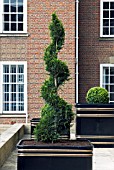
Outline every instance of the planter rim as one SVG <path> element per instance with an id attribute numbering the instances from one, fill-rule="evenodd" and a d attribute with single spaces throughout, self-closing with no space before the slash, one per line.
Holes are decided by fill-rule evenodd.
<path id="1" fill-rule="evenodd" d="M 28 140 L 26 141 L 30 141 L 34 139 L 21 139 L 17 144 L 17 148 L 20 149 L 28 149 L 26 148 L 34 149 L 32 148 L 37 149 L 43 149 L 41 148 L 50 149 L 59 149 L 57 148 L 64 149 L 73 149 L 86 150 L 90 150 L 91 149 L 92 150 L 93 149 L 93 145 L 89 140 L 81 139 L 77 139 L 76 141 L 87 141 L 88 143 L 88 145 L 86 146 L 81 146 L 83 145 L 77 146 L 76 146 L 72 145 L 74 146 L 70 145 L 71 146 L 67 145 L 68 146 L 61 145 L 63 146 L 59 145 L 55 145 L 51 144 L 53 145 L 48 145 L 48 142 L 47 145 L 23 145 L 22 142 Z M 71 142 L 73 142 L 76 140 L 71 140 Z"/>
<path id="2" fill-rule="evenodd" d="M 114 108 L 114 103 L 102 104 L 98 103 L 100 104 L 95 104 L 81 103 L 76 103 L 76 108 L 94 108 L 92 107 L 96 108 L 100 107 L 101 108 Z"/>

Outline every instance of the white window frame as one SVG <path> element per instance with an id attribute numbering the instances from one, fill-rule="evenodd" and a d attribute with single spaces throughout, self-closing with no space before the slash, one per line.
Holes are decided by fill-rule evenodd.
<path id="1" fill-rule="evenodd" d="M 19 33 L 17 34 L 27 33 L 27 0 L 23 0 L 24 2 L 23 1 L 24 6 L 23 7 L 23 15 L 24 13 L 23 20 L 23 25 L 24 23 L 23 31 L 4 31 L 3 28 L 3 0 L 0 0 L 0 34 L 15 34 Z"/>
<path id="2" fill-rule="evenodd" d="M 18 114 L 27 114 L 27 62 L 25 61 L 22 62 L 18 61 L 10 61 L 12 62 L 8 61 L 4 61 L 0 62 L 0 75 L 1 79 L 0 84 L 0 99 L 1 97 L 0 104 L 0 114 L 15 114 L 13 115 Z M 3 111 L 3 65 L 24 65 L 24 111 Z"/>
<path id="3" fill-rule="evenodd" d="M 111 76 L 110 72 L 110 68 L 113 67 L 114 69 L 114 64 L 100 64 L 100 86 L 105 88 L 105 84 L 106 85 L 108 86 L 108 90 L 107 88 L 109 95 L 109 101 L 110 103 L 114 103 L 114 101 L 111 101 L 110 98 L 110 94 L 113 93 L 114 95 L 114 92 L 111 92 L 110 87 L 112 85 L 114 85 L 114 83 L 110 83 L 110 76 L 111 78 L 110 74 Z M 109 69 L 109 74 L 107 76 L 109 75 L 109 82 L 108 83 L 104 83 L 103 78 L 103 69 L 104 67 L 108 67 Z M 113 74 L 112 76 L 114 76 Z"/>
<path id="4" fill-rule="evenodd" d="M 103 2 L 114 2 L 114 0 L 100 0 L 100 37 L 114 37 L 114 35 L 103 35 Z M 110 30 L 110 25 L 109 28 Z M 110 18 L 110 17 L 109 16 L 109 18 Z"/>

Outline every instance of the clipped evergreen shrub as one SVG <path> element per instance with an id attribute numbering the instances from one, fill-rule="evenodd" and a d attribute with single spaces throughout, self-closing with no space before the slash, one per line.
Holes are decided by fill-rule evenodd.
<path id="1" fill-rule="evenodd" d="M 65 83 L 65 81 L 69 80 L 70 73 L 68 67 L 65 62 L 62 61 L 58 59 L 58 53 L 62 48 L 64 44 L 65 34 L 64 28 L 62 23 L 58 18 L 55 12 L 52 15 L 52 20 L 49 26 L 50 32 L 51 42 L 47 48 L 45 50 L 44 54 L 44 58 L 46 69 L 47 73 L 48 71 L 49 78 L 45 80 L 45 81 L 41 88 L 41 95 L 45 101 L 46 105 L 42 108 L 41 113 L 41 119 L 34 131 L 35 136 L 38 141 L 50 142 L 54 142 L 55 141 L 59 138 L 61 134 L 70 133 L 70 123 L 73 118 L 73 115 L 72 106 L 59 96 L 58 91 L 59 87 Z"/>
<path id="2" fill-rule="evenodd" d="M 102 104 L 104 104 L 109 103 L 109 99 L 108 92 L 105 88 L 99 87 L 92 87 L 94 88 L 90 88 L 87 93 L 86 95 L 86 99 L 87 103 L 94 104 L 96 103 L 97 105 L 97 103 Z"/>

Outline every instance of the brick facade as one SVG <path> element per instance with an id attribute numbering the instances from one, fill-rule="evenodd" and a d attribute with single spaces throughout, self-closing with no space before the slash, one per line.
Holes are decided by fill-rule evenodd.
<path id="1" fill-rule="evenodd" d="M 89 88 L 96 86 L 100 86 L 100 64 L 107 63 L 105 64 L 110 63 L 109 57 L 114 56 L 114 38 L 100 38 L 100 0 L 95 0 L 91 1 L 87 0 L 81 0 L 79 3 L 79 57 L 79 101 L 80 103 L 84 103 L 86 94 Z"/>
<path id="2" fill-rule="evenodd" d="M 16 36 L 10 37 L 0 37 L 0 61 L 27 61 L 27 98 L 28 122 L 33 118 L 40 116 L 40 110 L 43 105 L 43 101 L 40 95 L 40 89 L 42 84 L 47 76 L 47 74 L 45 71 L 44 61 L 43 60 L 44 50 L 50 42 L 49 30 L 48 28 L 52 13 L 55 11 L 62 22 L 64 26 L 66 34 L 65 44 L 59 55 L 62 60 L 66 61 L 69 67 L 71 74 L 71 80 L 65 84 L 65 87 L 60 91 L 60 95 L 66 99 L 70 103 L 74 105 L 75 103 L 75 1 L 71 0 L 52 0 L 54 1 L 48 0 L 49 1 L 43 0 L 28 0 L 27 9 L 27 28 L 29 36 L 25 37 L 19 37 L 21 36 L 15 37 Z M 4 117 L 0 116 L 0 123 L 11 123 L 12 120 L 17 122 L 21 122 L 25 123 L 25 118 L 16 117 L 12 117 L 8 118 L 7 116 Z"/>

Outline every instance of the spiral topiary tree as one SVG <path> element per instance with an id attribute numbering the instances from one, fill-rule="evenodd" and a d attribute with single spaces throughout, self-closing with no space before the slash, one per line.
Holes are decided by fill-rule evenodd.
<path id="1" fill-rule="evenodd" d="M 65 101 L 64 99 L 59 97 L 58 91 L 59 87 L 65 83 L 65 81 L 69 80 L 70 73 L 68 67 L 65 62 L 62 61 L 58 59 L 58 53 L 62 48 L 64 44 L 65 34 L 64 28 L 63 25 L 56 15 L 56 13 L 52 13 L 52 20 L 49 26 L 50 32 L 51 42 L 47 48 L 46 49 L 44 55 L 44 59 L 46 67 L 46 71 L 49 73 L 49 77 L 44 83 L 41 88 L 41 95 L 45 101 L 45 105 L 42 109 L 41 112 L 41 119 L 34 131 L 35 136 L 38 141 L 50 142 L 54 142 L 63 134 L 69 134 L 70 132 L 70 123 L 73 118 L 73 115 L 72 106 Z"/>

